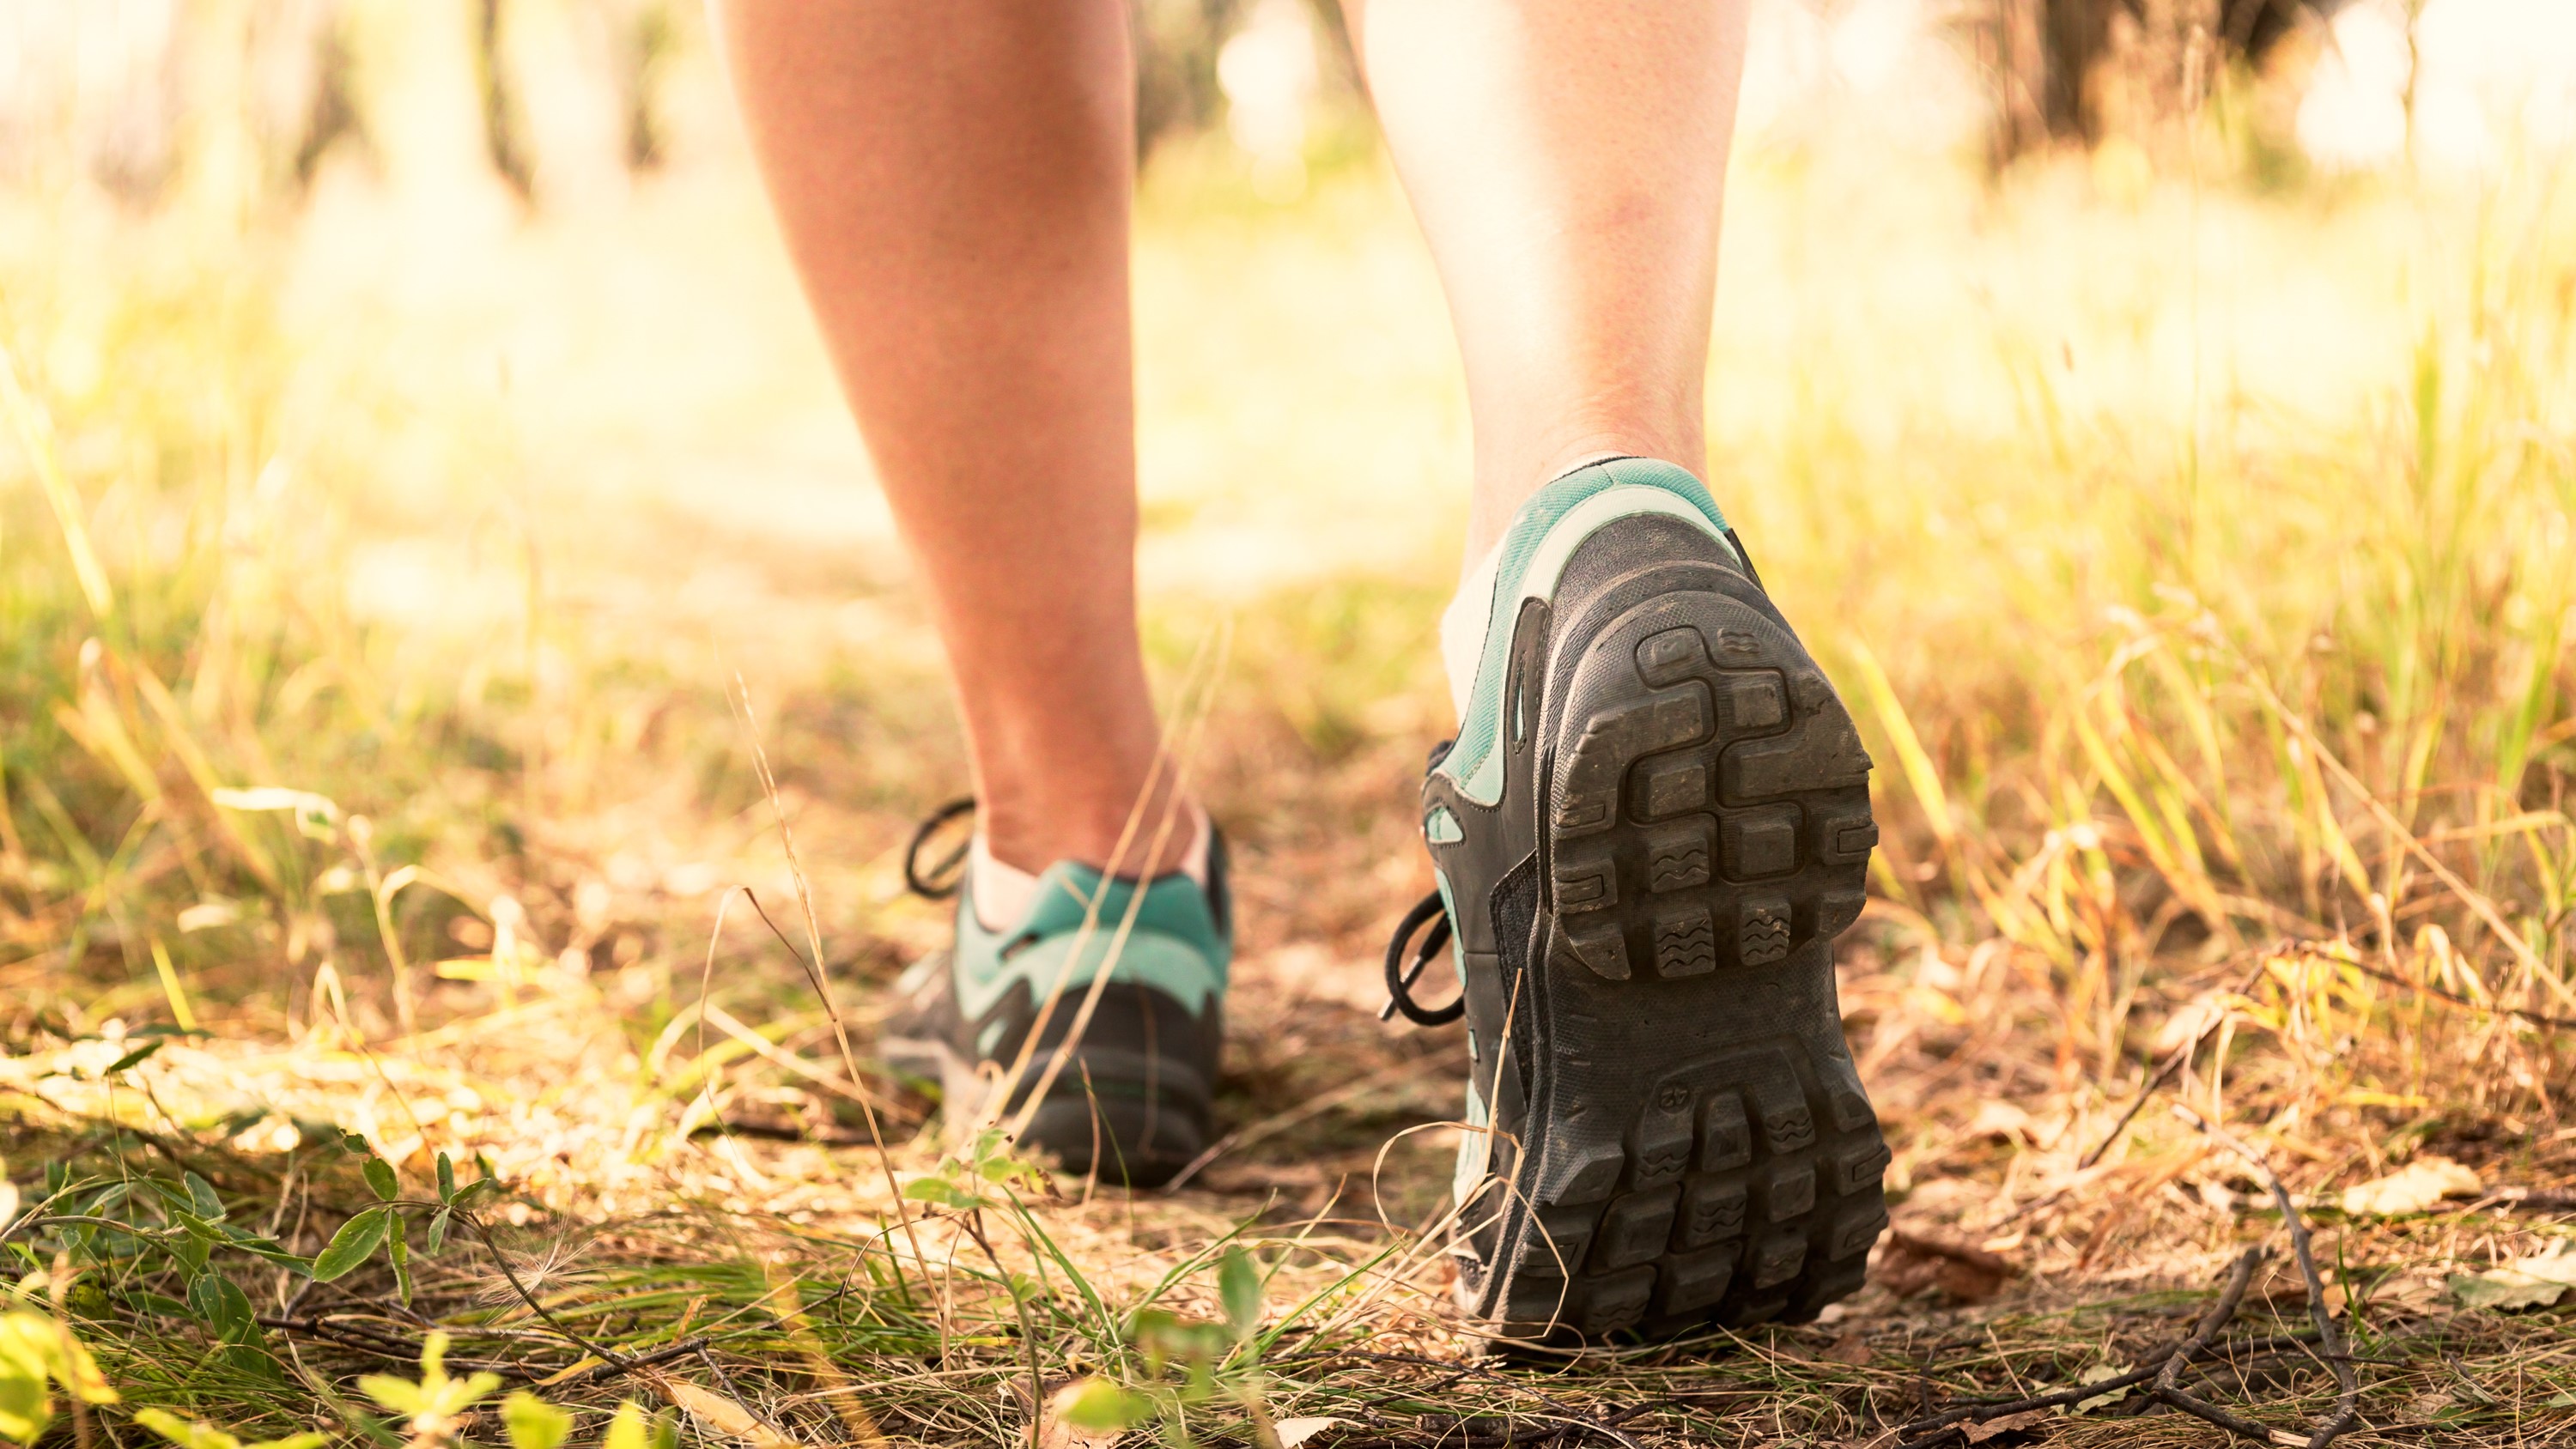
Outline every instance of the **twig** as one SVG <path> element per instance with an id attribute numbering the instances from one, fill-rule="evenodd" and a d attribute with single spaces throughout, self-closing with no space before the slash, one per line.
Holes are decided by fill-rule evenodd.
<path id="1" fill-rule="evenodd" d="M 708 1348 L 714 1340 L 708 1336 L 698 1335 L 646 1353 L 629 1357 L 621 1363 L 603 1362 L 566 1381 L 566 1386 L 592 1384 L 696 1354 Z"/>
<path id="2" fill-rule="evenodd" d="M 506 1254 L 493 1240 L 487 1227 L 472 1213 L 459 1208 L 451 1210 L 453 1219 L 473 1233 L 491 1255 L 495 1264 L 515 1293 L 539 1319 L 585 1352 L 623 1370 L 632 1369 L 632 1361 L 613 1350 L 591 1342 L 567 1326 L 527 1288 L 511 1267 Z"/>
<path id="3" fill-rule="evenodd" d="M 2277 1205 L 2291 1236 L 2295 1258 L 2305 1285 L 2310 1316 L 2317 1329 L 2320 1353 L 2337 1379 L 2338 1393 L 2334 1415 L 2319 1425 L 2306 1442 L 2308 1449 L 2323 1449 L 2357 1422 L 2360 1387 L 2340 1329 L 2327 1307 L 2322 1277 L 2315 1264 L 2310 1230 L 2283 1183 L 2262 1156 L 2213 1123 L 2177 1103 L 2174 1111 L 2245 1160 L 2263 1181 Z"/>
<path id="4" fill-rule="evenodd" d="M 256 1314 L 254 1320 L 260 1327 L 381 1358 L 390 1363 L 416 1363 L 422 1343 L 366 1328 L 360 1325 L 323 1318 Z M 522 1362 L 504 1359 L 466 1357 L 450 1354 L 444 1362 L 455 1368 L 489 1370 L 525 1381 L 535 1381 L 543 1375 Z"/>
<path id="5" fill-rule="evenodd" d="M 2151 1395 L 2155 1399 L 2229 1431 L 2265 1443 L 2271 1442 L 2271 1431 L 2180 1389 L 2179 1376 L 2193 1355 L 2208 1348 L 2237 1311 L 2251 1281 L 2253 1270 L 2267 1255 L 2267 1250 L 2259 1246 L 2250 1248 L 2238 1257 L 2220 1298 L 2189 1340 L 2170 1355 L 2157 1372 Z"/>
<path id="6" fill-rule="evenodd" d="M 1959 1426 L 2039 1409 L 2060 1407 L 2152 1383 L 2147 1396 L 2227 1428 L 2269 1442 L 2270 1431 L 2193 1396 L 2179 1387 L 2179 1373 L 2192 1362 L 2238 1351 L 2269 1352 L 2306 1341 L 2299 1335 L 2277 1335 L 2221 1345 L 2216 1337 L 2237 1314 L 2264 1249 L 2249 1248 L 2236 1260 L 2218 1299 L 2194 1331 L 2160 1361 L 2114 1376 L 2041 1395 L 1958 1404 L 1936 1412 L 1929 1410 L 1929 1381 L 1922 1382 L 1923 1415 L 1898 1427 L 1896 1433 L 1916 1436 L 1899 1442 L 1897 1449 L 1925 1449 L 1965 1437 Z"/>
<path id="7" fill-rule="evenodd" d="M 2296 1259 L 2306 1286 L 2310 1317 L 2317 1330 L 2320 1353 L 2337 1379 L 2338 1391 L 2334 1416 L 2318 1427 L 2308 1441 L 2308 1449 L 2322 1449 L 2353 1426 L 2358 1417 L 2360 1386 L 2342 1332 L 2326 1304 L 2321 1274 L 2315 1264 L 2310 1231 L 2303 1215 L 2297 1213 L 2282 1182 L 2266 1169 L 2267 1184 L 2288 1225 Z"/>
<path id="8" fill-rule="evenodd" d="M 1339 1348 L 1311 1355 L 1273 1360 L 1273 1366 L 1294 1362 L 1311 1363 L 1343 1359 L 1446 1370 L 1450 1376 L 1439 1388 L 1468 1377 L 1482 1377 L 1525 1393 L 1562 1419 L 1589 1427 L 1612 1427 L 1657 1408 L 1681 1401 L 1673 1394 L 1635 1405 L 1598 1420 L 1586 1418 L 1577 1408 L 1543 1392 L 1524 1378 L 1483 1363 L 1461 1364 L 1419 1355 Z M 1411 1392 L 1414 1396 L 1437 1391 L 1437 1387 L 1415 1387 Z"/>
<path id="9" fill-rule="evenodd" d="M 983 1229 L 980 1209 L 966 1211 L 959 1220 L 982 1252 L 1011 1299 L 1020 1323 L 1030 1392 L 1031 1414 L 1026 1438 L 1033 1449 L 1041 1442 L 1046 1401 L 1036 1336 L 1023 1295 L 1001 1263 Z"/>
<path id="10" fill-rule="evenodd" d="M 1167 1194 L 1177 1192 L 1204 1168 L 1226 1152 L 1266 1138 L 1329 1111 L 1381 1087 L 1404 1082 L 1420 1075 L 1417 1062 L 1400 1062 L 1394 1066 L 1306 1100 L 1298 1106 L 1232 1132 L 1208 1147 L 1158 1190 Z"/>
<path id="11" fill-rule="evenodd" d="M 2561 1213 L 2576 1212 L 2576 1193 L 2512 1186 L 2499 1186 L 2465 1207 L 2462 1211 L 2478 1211 L 2496 1208 L 2535 1213 Z"/>

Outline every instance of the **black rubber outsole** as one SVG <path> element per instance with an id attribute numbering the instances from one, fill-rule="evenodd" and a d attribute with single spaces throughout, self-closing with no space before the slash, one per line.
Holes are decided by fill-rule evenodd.
<path id="1" fill-rule="evenodd" d="M 1829 944 L 1861 911 L 1868 855 L 1877 838 L 1866 791 L 1869 761 L 1845 708 L 1797 639 L 1740 576 L 1709 564 L 1677 564 L 1625 574 L 1553 613 L 1531 607 L 1523 618 L 1514 698 L 1543 699 L 1530 765 L 1541 811 L 1518 914 L 1511 879 L 1495 892 L 1497 932 L 1527 931 L 1531 950 L 1505 1019 L 1527 1103 L 1518 1144 L 1497 1144 L 1493 1178 L 1464 1216 L 1481 1260 L 1461 1282 L 1466 1306 L 1506 1337 L 1553 1342 L 1676 1337 L 1774 1319 L 1803 1320 L 1862 1284 L 1868 1253 L 1887 1221 L 1880 1181 L 1890 1158 L 1841 1034 Z"/>

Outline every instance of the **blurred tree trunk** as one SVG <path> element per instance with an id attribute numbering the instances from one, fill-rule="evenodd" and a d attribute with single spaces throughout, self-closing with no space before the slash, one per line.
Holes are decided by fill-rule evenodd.
<path id="1" fill-rule="evenodd" d="M 1996 92 L 1991 154 L 1996 164 L 2054 143 L 2090 143 L 2101 138 L 2106 124 L 2100 84 L 2104 67 L 2119 67 L 2123 88 L 2143 96 L 2148 111 L 2171 115 L 2185 108 L 2194 52 L 2200 55 L 2204 82 L 2209 61 L 2259 60 L 2306 22 L 2330 14 L 2347 0 L 1986 0 L 1972 15 L 1977 55 Z"/>
<path id="2" fill-rule="evenodd" d="M 2126 0 L 1992 0 L 1990 14 L 1980 29 L 1980 57 L 1997 90 L 1997 112 L 1993 140 L 1994 157 L 1999 162 L 2058 141 L 2090 141 L 2099 134 L 2099 114 L 2089 101 L 2087 80 L 2109 51 L 2113 12 L 2129 10 Z"/>

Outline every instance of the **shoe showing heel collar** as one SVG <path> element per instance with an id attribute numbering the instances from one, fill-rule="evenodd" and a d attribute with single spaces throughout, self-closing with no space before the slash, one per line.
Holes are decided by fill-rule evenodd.
<path id="1" fill-rule="evenodd" d="M 1464 983 L 1470 1057 L 1469 1137 L 1457 1171 L 1462 1306 L 1506 1337 L 1669 1336 L 1813 1312 L 1856 1288 L 1885 1215 L 1878 1182 L 1888 1157 L 1840 1032 L 1829 944 L 1859 913 L 1871 845 L 1867 756 L 1839 699 L 1757 582 L 1741 547 L 1699 480 L 1666 464 L 1624 458 L 1577 470 L 1535 494 L 1444 624 L 1444 649 L 1470 660 L 1457 744 L 1432 763 L 1423 787 L 1424 831 Z"/>
<path id="2" fill-rule="evenodd" d="M 901 1004 L 884 1029 L 880 1050 L 894 1069 L 941 1085 L 944 1113 L 955 1123 L 983 1113 L 1007 1080 L 1003 1115 L 1022 1110 L 1059 1052 L 1065 1057 L 1032 1113 L 1021 1144 L 1057 1156 L 1067 1171 L 1150 1187 L 1170 1178 L 1212 1141 L 1212 1117 L 1232 935 L 1223 836 L 1211 833 L 1206 887 L 1179 871 L 1142 883 L 1067 860 L 1042 871 L 1033 902 L 1021 919 L 998 931 L 985 928 L 975 912 L 970 878 L 914 868 L 922 845 L 943 816 L 933 816 L 906 858 L 907 880 L 924 894 L 957 896 L 953 949 L 917 961 L 896 984 Z M 1080 1018 L 1097 982 L 1100 990 L 1086 1022 Z"/>

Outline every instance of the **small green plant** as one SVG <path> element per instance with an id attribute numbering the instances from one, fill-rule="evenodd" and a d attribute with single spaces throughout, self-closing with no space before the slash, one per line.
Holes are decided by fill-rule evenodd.
<path id="1" fill-rule="evenodd" d="M 412 1299 L 411 1250 L 406 1207 L 395 1170 L 354 1133 L 343 1136 L 344 1148 L 362 1156 L 361 1173 L 379 1205 L 352 1216 L 313 1260 L 308 1271 L 317 1281 L 330 1282 L 346 1275 L 373 1258 L 380 1248 L 386 1251 L 404 1304 Z M 440 1252 L 454 1217 L 500 1189 L 487 1167 L 484 1177 L 460 1189 L 449 1154 L 442 1152 L 436 1158 L 437 1203 L 427 1223 L 422 1250 L 428 1256 Z"/>
<path id="2" fill-rule="evenodd" d="M 62 1319 L 24 1307 L 0 1313 L 0 1438 L 32 1445 L 50 1424 L 54 1410 L 51 1388 L 57 1387 L 81 1404 L 114 1403 L 119 1396 L 108 1384 L 91 1355 Z M 22 1286 L 21 1298 L 33 1296 Z"/>
<path id="3" fill-rule="evenodd" d="M 388 1375 L 367 1375 L 358 1380 L 359 1390 L 382 1407 L 406 1417 L 415 1447 L 453 1441 L 464 1411 L 500 1387 L 500 1375 L 484 1371 L 459 1379 L 446 1374 L 443 1361 L 450 1337 L 441 1330 L 427 1334 L 421 1353 L 421 1374 L 417 1382 Z"/>
<path id="4" fill-rule="evenodd" d="M 1232 1400 L 1250 1417 L 1256 1443 L 1275 1442 L 1264 1400 L 1265 1379 L 1260 1367 L 1258 1334 L 1263 1314 L 1263 1275 L 1254 1258 L 1239 1246 L 1229 1246 L 1218 1262 L 1217 1285 L 1225 1322 L 1188 1319 L 1163 1308 L 1141 1308 L 1129 1316 L 1122 1338 L 1140 1359 L 1141 1379 L 1127 1386 L 1099 1376 L 1079 1382 L 1057 1396 L 1055 1414 L 1071 1426 L 1099 1431 L 1124 1430 L 1159 1419 L 1167 1441 L 1177 1446 L 1191 1442 L 1182 1420 L 1187 1409 L 1218 1400 Z"/>
<path id="5" fill-rule="evenodd" d="M 958 1152 L 941 1161 L 938 1170 L 907 1183 L 902 1192 L 906 1198 L 948 1208 L 967 1210 L 1003 1208 L 1007 1200 L 1016 1201 L 1011 1188 L 1043 1188 L 1044 1174 L 1037 1166 L 1011 1153 L 1009 1136 L 998 1127 L 983 1129 Z"/>
<path id="6" fill-rule="evenodd" d="M 189 1422 L 163 1409 L 145 1406 L 135 1412 L 133 1421 L 182 1449 L 317 1449 L 328 1441 L 328 1435 L 308 1431 L 280 1438 L 246 1443 L 234 1435 L 204 1422 Z"/>
<path id="7" fill-rule="evenodd" d="M 631 1399 L 620 1403 L 601 1441 L 600 1449 L 677 1449 L 678 1437 L 676 1421 L 667 1414 L 649 1415 Z"/>
<path id="8" fill-rule="evenodd" d="M 529 1391 L 521 1390 L 512 1393 L 502 1402 L 501 1413 L 505 1433 L 513 1449 L 558 1449 L 569 1436 L 574 1423 L 573 1413 L 548 1403 Z"/>

